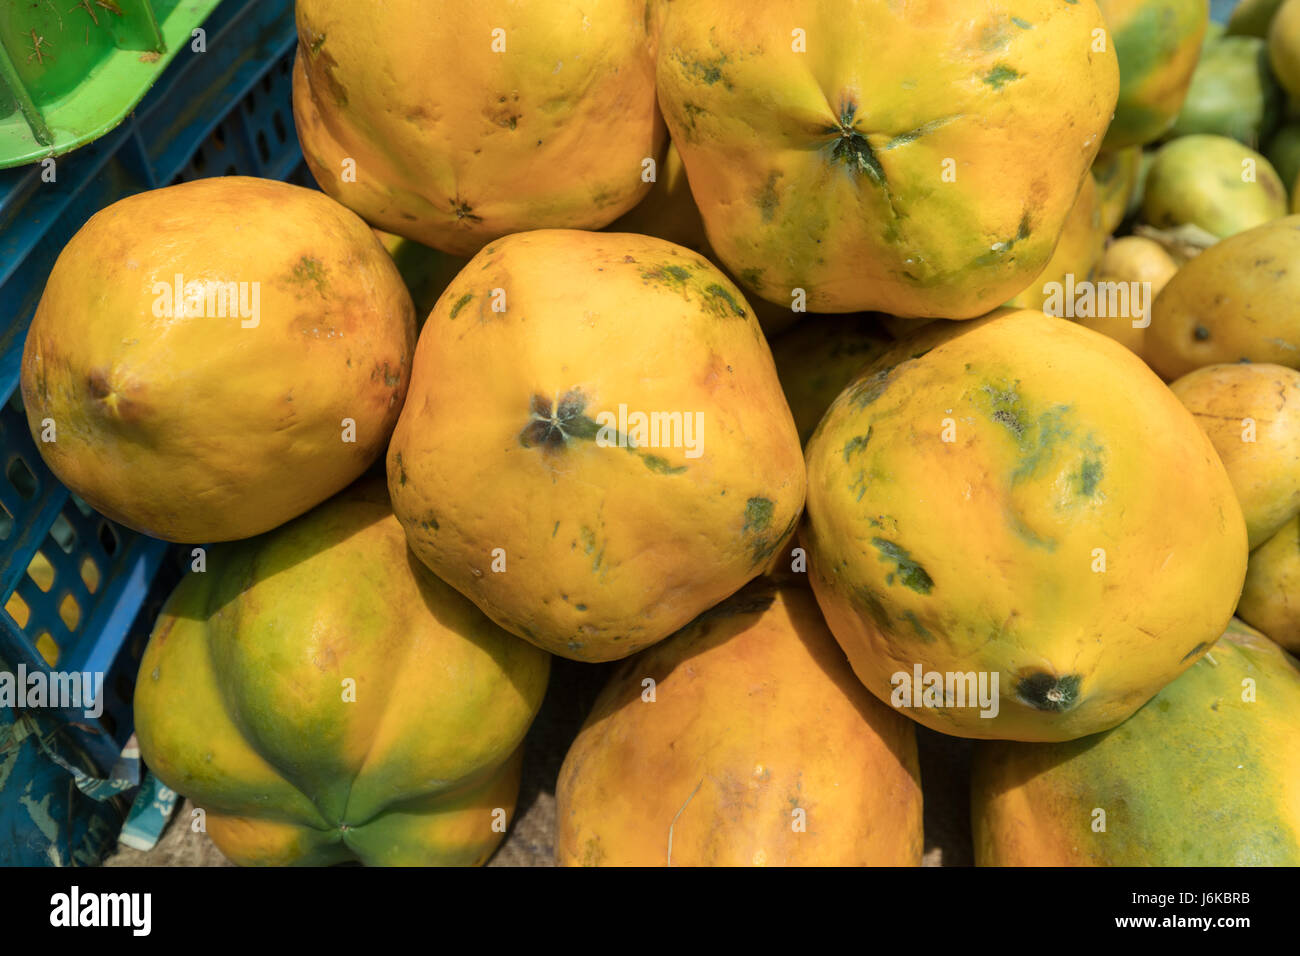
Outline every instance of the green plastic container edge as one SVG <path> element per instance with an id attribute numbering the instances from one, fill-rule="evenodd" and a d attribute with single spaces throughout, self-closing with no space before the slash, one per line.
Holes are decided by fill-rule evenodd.
<path id="1" fill-rule="evenodd" d="M 223 0 L 183 0 L 158 26 L 165 48 L 152 61 L 137 50 L 116 50 L 100 63 L 78 89 L 43 111 L 26 95 L 5 56 L 0 53 L 0 77 L 14 94 L 28 129 L 26 136 L 0 135 L 0 169 L 18 166 L 65 154 L 97 139 L 120 125 L 143 98 L 178 52 L 190 44 L 193 32 Z"/>

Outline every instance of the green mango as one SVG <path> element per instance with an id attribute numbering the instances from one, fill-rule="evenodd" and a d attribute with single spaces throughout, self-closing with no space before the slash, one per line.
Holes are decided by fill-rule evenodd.
<path id="1" fill-rule="evenodd" d="M 1229 137 L 1256 149 L 1269 138 L 1279 122 L 1283 106 L 1283 93 L 1270 71 L 1267 46 L 1264 40 L 1251 36 L 1228 36 L 1206 44 L 1193 76 L 1187 97 L 1172 129 L 1173 136 L 1211 134 Z"/>

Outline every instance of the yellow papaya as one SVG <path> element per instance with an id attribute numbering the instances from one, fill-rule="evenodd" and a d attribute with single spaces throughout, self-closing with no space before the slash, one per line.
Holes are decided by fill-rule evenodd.
<path id="1" fill-rule="evenodd" d="M 1251 553 L 1243 590 L 1236 614 L 1248 624 L 1269 634 L 1280 645 L 1293 653 L 1300 653 L 1300 515 L 1289 521 Z"/>
<path id="2" fill-rule="evenodd" d="M 814 316 L 770 341 L 780 382 L 794 418 L 801 443 L 805 445 L 828 407 L 859 370 L 883 351 L 893 346 L 895 339 L 882 328 L 880 316 L 869 314 Z"/>
<path id="3" fill-rule="evenodd" d="M 1104 147 L 1110 149 L 1149 143 L 1157 139 L 1172 126 L 1181 108 L 1200 54 L 1209 19 L 1209 0 L 1097 0 L 1118 58 L 1120 85 L 1115 114 L 1106 133 Z"/>
<path id="4" fill-rule="evenodd" d="M 1294 745 L 1300 729 L 1300 663 L 1263 635 L 1234 620 L 1214 646 L 1127 721 L 1107 732 L 1064 743 L 1028 744 L 1001 741 L 977 743 L 972 766 L 972 824 L 976 864 L 988 866 L 1300 866 L 1300 749 Z"/>
<path id="5" fill-rule="evenodd" d="M 760 579 L 667 640 L 623 663 L 607 684 L 565 758 L 556 789 L 556 861 L 561 865 L 661 866 L 810 865 L 920 865 L 922 850 L 922 800 L 914 725 L 872 698 L 853 676 L 806 588 L 778 588 Z"/>
<path id="6" fill-rule="evenodd" d="M 1245 361 L 1276 364 L 1294 368 L 1300 366 L 1300 315 L 1294 307 L 1300 296 L 1300 216 L 1290 216 L 1266 223 L 1217 242 L 1181 267 L 1154 300 L 1151 324 L 1146 333 L 1146 357 L 1152 368 L 1168 381 L 1207 365 Z"/>
<path id="7" fill-rule="evenodd" d="M 1241 589 L 1247 558 L 1245 525 L 1232 486 L 1212 445 L 1183 405 L 1136 356 L 1104 335 L 1035 311 L 1001 311 L 976 322 L 933 324 L 875 360 L 835 399 L 807 446 L 808 512 L 801 531 L 810 580 L 829 625 L 866 687 L 934 730 L 959 736 L 1045 741 L 1070 739 L 1114 727 L 1185 669 L 1224 629 Z M 933 696 L 935 674 L 946 692 Z"/>
<path id="8" fill-rule="evenodd" d="M 654 19 L 646 0 L 607 0 L 597 5 L 570 0 L 445 0 L 433 6 L 423 0 L 360 4 L 347 0 L 300 0 L 295 4 L 299 41 L 293 81 L 294 118 L 308 166 L 322 188 L 376 226 L 454 255 L 469 257 L 490 241 L 508 233 L 544 227 L 600 228 L 632 208 L 649 188 L 644 163 L 661 155 L 666 133 L 654 99 Z"/>
<path id="9" fill-rule="evenodd" d="M 120 200 L 95 214 L 63 248 L 48 280 L 24 345 L 21 385 L 28 422 L 42 456 L 57 477 L 93 507 L 126 526 L 169 541 L 210 542 L 250 537 L 284 523 L 348 485 L 368 468 L 385 447 L 406 393 L 415 335 L 412 301 L 384 247 L 361 219 L 321 193 L 280 182 L 242 177 L 217 177 L 152 190 Z"/>
<path id="10" fill-rule="evenodd" d="M 165 605 L 142 658 L 134 705 L 141 756 L 158 778 L 205 810 L 207 833 L 229 859 L 243 865 L 322 865 L 349 860 L 382 865 L 463 865 L 483 863 L 503 836 L 497 821 L 512 816 L 518 787 L 522 740 L 545 692 L 550 657 L 503 631 L 410 556 L 380 480 L 365 480 L 283 528 L 248 541 L 212 549 L 206 572 L 186 575 Z"/>
<path id="11" fill-rule="evenodd" d="M 1273 364 L 1238 363 L 1207 366 L 1182 376 L 1169 387 L 1190 411 L 1210 439 L 1224 465 L 1241 507 L 1247 528 L 1249 547 L 1253 549 L 1264 543 L 1300 512 L 1300 371 Z"/>
<path id="12" fill-rule="evenodd" d="M 387 459 L 390 493 L 413 550 L 436 574 L 465 594 L 504 628 L 561 656 L 596 662 L 624 657 L 669 635 L 757 575 L 792 535 L 804 498 L 805 478 L 798 436 L 763 335 L 741 292 L 705 258 L 670 243 L 646 236 L 541 229 L 495 241 L 475 256 L 444 293 L 422 331 L 415 353 L 411 393 L 396 427 Z"/>
<path id="13" fill-rule="evenodd" d="M 1042 310 L 1049 301 L 1051 284 L 1065 285 L 1069 276 L 1075 284 L 1090 281 L 1094 269 L 1102 255 L 1108 234 L 1104 227 L 1099 194 L 1093 178 L 1090 174 L 1085 181 L 1066 221 L 1053 254 L 1041 274 L 1007 304 L 1011 307 Z"/>
<path id="14" fill-rule="evenodd" d="M 975 10 L 960 0 L 893 1 L 797 0 L 775 9 L 746 0 L 676 0 L 666 13 L 658 50 L 659 101 L 717 256 L 749 292 L 775 303 L 788 304 L 795 289 L 805 290 L 809 312 L 881 311 L 900 316 L 966 318 L 981 315 L 1023 289 L 1046 265 L 1114 109 L 1120 79 L 1110 44 L 1094 49 L 1092 34 L 1104 24 L 1095 4 L 1027 0 Z"/>

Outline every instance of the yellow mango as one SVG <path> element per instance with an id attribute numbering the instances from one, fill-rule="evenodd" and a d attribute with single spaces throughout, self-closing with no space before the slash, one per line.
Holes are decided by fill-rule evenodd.
<path id="1" fill-rule="evenodd" d="M 1001 312 L 972 323 L 936 323 L 874 361 L 836 399 L 807 446 L 808 502 L 800 538 L 807 551 L 810 581 L 832 631 L 867 689 L 933 729 L 957 736 L 1045 741 L 1070 739 L 1116 726 L 1186 668 L 1224 630 L 1241 589 L 1247 555 L 1245 523 L 1224 466 L 1191 414 L 1136 356 L 1104 335 L 1027 309 Z M 925 674 L 985 676 L 998 707 L 951 706 L 946 698 L 907 697 L 905 680 L 919 668 Z"/>
<path id="2" fill-rule="evenodd" d="M 454 255 L 469 257 L 491 240 L 516 231 L 547 227 L 600 228 L 632 208 L 650 188 L 643 163 L 662 154 L 666 134 L 654 100 L 654 18 L 646 0 L 531 0 L 526 4 L 501 0 L 388 0 L 381 4 L 334 0 L 298 0 L 295 6 L 299 38 L 293 88 L 295 122 L 307 164 L 321 188 L 378 227 Z"/>
<path id="3" fill-rule="evenodd" d="M 208 834 L 227 857 L 242 865 L 324 865 L 353 859 L 376 865 L 470 865 L 484 862 L 501 839 L 516 802 L 523 738 L 544 697 L 550 657 L 503 631 L 411 556 L 380 479 L 366 479 L 290 524 L 259 538 L 213 549 L 206 572 L 186 575 L 164 606 L 141 662 L 134 701 L 136 730 L 143 759 L 160 779 L 204 810 Z"/>
<path id="4" fill-rule="evenodd" d="M 388 477 L 395 510 L 419 558 L 508 630 L 562 656 L 592 661 L 622 658 L 667 636 L 759 574 L 792 535 L 804 499 L 805 477 L 797 433 L 761 329 L 739 290 L 702 256 L 668 242 L 639 235 L 540 229 L 494 242 L 472 259 L 443 295 L 421 333 L 414 360 L 412 389 L 388 449 Z"/>
<path id="5" fill-rule="evenodd" d="M 856 681 L 806 588 L 778 588 L 760 580 L 660 644 L 623 664 L 605 687 L 565 759 L 556 788 L 556 858 L 559 865 L 660 866 L 807 866 L 920 865 L 922 849 L 922 802 L 914 726 L 874 698 Z"/>
<path id="6" fill-rule="evenodd" d="M 1287 190 L 1271 164 L 1263 155 L 1232 139 L 1219 135 L 1197 134 L 1174 139 L 1156 151 L 1146 178 L 1141 217 L 1147 223 L 1160 229 L 1171 229 L 1190 224 L 1222 239 L 1285 216 L 1287 212 Z"/>
<path id="7" fill-rule="evenodd" d="M 1172 392 L 1187 406 L 1210 439 L 1226 469 L 1243 512 L 1252 550 L 1262 544 L 1300 512 L 1300 371 L 1272 364 L 1239 363 L 1208 366 L 1185 375 L 1170 385 Z"/>
<path id="8" fill-rule="evenodd" d="M 1045 267 L 1113 112 L 1120 78 L 1110 44 L 1094 49 L 1093 32 L 1104 27 L 1095 3 L 1027 0 L 977 8 L 958 0 L 887 1 L 797 0 L 777 8 L 744 0 L 675 0 L 667 11 L 658 51 L 658 98 L 716 253 L 746 289 L 771 302 L 787 304 L 795 289 L 803 289 L 811 312 L 877 310 L 901 316 L 965 318 L 982 314 L 1019 292 Z"/>
<path id="9" fill-rule="evenodd" d="M 1244 361 L 1300 367 L 1300 313 L 1295 309 L 1300 293 L 1300 216 L 1287 216 L 1221 240 L 1184 265 L 1155 298 L 1151 325 L 1147 331 L 1145 356 L 1154 370 L 1169 381 L 1206 365 Z"/>
<path id="10" fill-rule="evenodd" d="M 383 450 L 405 396 L 415 336 L 412 301 L 385 249 L 361 218 L 315 190 L 243 176 L 196 180 L 127 197 L 98 212 L 70 239 L 51 272 L 24 346 L 21 385 L 28 422 L 43 458 L 62 482 L 111 519 L 161 539 L 196 543 L 244 538 L 269 530 L 309 509 L 360 476 Z"/>

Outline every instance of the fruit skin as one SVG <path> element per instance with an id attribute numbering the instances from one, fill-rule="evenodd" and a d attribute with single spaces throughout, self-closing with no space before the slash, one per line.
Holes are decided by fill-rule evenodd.
<path id="1" fill-rule="evenodd" d="M 1178 266 L 1161 245 L 1147 238 L 1135 236 L 1124 236 L 1110 242 L 1094 272 L 1097 283 L 1149 283 L 1150 298 L 1146 300 L 1148 311 L 1162 288 L 1177 271 Z M 1144 317 L 1136 315 L 1130 317 L 1098 316 L 1075 318 L 1076 323 L 1112 338 L 1140 357 L 1144 356 L 1146 328 L 1139 326 Z"/>
<path id="2" fill-rule="evenodd" d="M 391 513 L 382 480 L 366 480 L 272 534 L 211 551 L 206 573 L 185 576 L 164 607 L 141 662 L 134 707 L 141 755 L 159 778 L 206 810 L 208 834 L 227 857 L 242 865 L 321 865 L 351 859 L 382 865 L 482 864 L 503 836 L 492 829 L 495 808 L 513 815 L 523 737 L 544 696 L 549 667 L 547 655 L 505 633 L 409 555 L 401 528 Z"/>
<path id="3" fill-rule="evenodd" d="M 1136 146 L 1117 150 L 1108 150 L 1100 153 L 1091 168 L 1097 191 L 1097 198 L 1101 211 L 1101 228 L 1105 235 L 1110 235 L 1120 226 L 1137 189 L 1142 168 L 1142 149 Z"/>
<path id="4" fill-rule="evenodd" d="M 708 240 L 698 208 L 691 193 L 679 152 L 670 141 L 664 160 L 658 164 L 657 178 L 648 195 L 633 209 L 609 225 L 605 231 L 644 234 L 669 241 L 698 253 L 718 265 L 717 257 Z M 790 300 L 777 304 L 750 297 L 748 301 L 766 335 L 770 337 L 793 327 L 805 314 L 792 311 Z"/>
<path id="5" fill-rule="evenodd" d="M 1270 222 L 1218 242 L 1184 265 L 1155 299 L 1151 326 L 1147 331 L 1146 357 L 1154 370 L 1169 381 L 1204 365 L 1245 361 L 1300 367 L 1300 326 L 1294 305 L 1300 297 L 1300 269 L 1294 265 L 1300 258 L 1300 217 L 1291 216 Z"/>
<path id="6" fill-rule="evenodd" d="M 339 0 L 301 0 L 295 5 L 299 39 L 293 86 L 295 122 L 309 168 L 323 189 L 380 228 L 458 256 L 470 257 L 489 241 L 512 232 L 543 227 L 600 228 L 633 207 L 650 188 L 642 179 L 642 160 L 663 154 L 665 131 L 655 103 L 653 18 L 645 0 L 543 0 L 522 4 L 498 0 L 444 0 L 433 9 L 426 0 L 392 0 L 378 5 Z M 504 31 L 505 52 L 495 52 L 496 30 Z M 344 163 L 354 160 L 355 174 L 344 180 Z"/>
<path id="7" fill-rule="evenodd" d="M 1133 713 L 1215 639 L 1231 615 L 1246 568 L 1246 534 L 1240 508 L 1219 458 L 1191 415 L 1137 357 L 1110 339 L 1074 324 L 1029 310 L 1003 311 L 972 323 L 937 323 L 876 360 L 837 398 L 808 444 L 808 508 L 801 532 L 813 588 L 826 619 L 864 684 L 883 700 L 890 700 L 895 672 L 999 672 L 1000 711 L 989 719 L 974 708 L 911 708 L 906 713 L 932 729 L 958 736 L 1060 741 L 1108 729 Z M 1104 550 L 1105 572 L 1099 572 L 1097 548 Z"/>
<path id="8" fill-rule="evenodd" d="M 944 0 L 920 4 L 802 0 L 784 5 L 780 19 L 749 0 L 677 0 L 668 12 L 658 53 L 659 101 L 717 255 L 748 291 L 775 303 L 789 304 L 792 288 L 807 290 L 809 312 L 881 311 L 900 316 L 965 318 L 980 315 L 1023 289 L 1046 264 L 1113 111 L 1119 81 L 1114 52 L 1091 52 L 1091 31 L 1103 23 L 1092 0 L 1072 4 L 1019 0 L 1007 11 Z M 807 52 L 795 52 L 795 28 L 805 31 Z M 955 181 L 944 179 L 945 159 L 953 159 Z"/>
<path id="9" fill-rule="evenodd" d="M 355 214 L 314 190 L 244 176 L 196 180 L 127 197 L 96 213 L 64 247 L 47 282 L 24 346 L 21 386 L 30 429 L 39 439 L 49 418 L 57 428 L 56 441 L 36 441 L 43 458 L 58 478 L 97 510 L 126 526 L 169 541 L 206 542 L 244 538 L 269 530 L 314 506 L 361 475 L 383 449 L 405 397 L 415 336 L 412 303 L 395 266 L 371 231 Z M 219 317 L 221 302 L 203 303 L 202 316 L 168 317 L 167 310 L 177 275 L 211 290 L 224 283 L 244 283 L 248 317 Z M 345 441 L 346 418 L 355 424 L 355 442 Z"/>
<path id="10" fill-rule="evenodd" d="M 1206 43 L 1181 111 L 1171 130 L 1172 135 L 1214 134 L 1232 138 L 1256 150 L 1271 136 L 1280 118 L 1283 105 L 1282 92 L 1269 68 L 1267 45 L 1257 37 L 1228 36 Z"/>
<path id="11" fill-rule="evenodd" d="M 1065 743 L 1042 745 L 999 742 L 977 744 L 972 767 L 972 818 L 976 864 L 980 866 L 1243 866 L 1300 865 L 1300 749 L 1294 745 L 1300 725 L 1300 663 L 1263 635 L 1234 619 L 1210 651 L 1123 724 L 1109 732 Z M 1106 813 L 1104 833 L 1093 830 L 1098 808 Z M 1244 701 L 1246 679 L 1253 681 L 1254 701 Z"/>
<path id="12" fill-rule="evenodd" d="M 1145 144 L 1156 140 L 1171 127 L 1180 110 L 1199 57 L 1209 18 L 1209 0 L 1097 0 L 1118 57 L 1120 84 L 1114 118 L 1106 132 L 1103 148 L 1112 149 Z"/>
<path id="13" fill-rule="evenodd" d="M 623 664 L 608 683 L 566 757 L 556 787 L 558 865 L 673 866 L 783 865 L 788 866 L 920 865 L 922 850 L 922 804 L 915 730 L 908 720 L 871 697 L 853 676 L 806 588 L 777 589 L 761 579 L 662 643 Z M 645 678 L 655 680 L 653 704 L 643 700 Z M 806 830 L 795 830 L 795 810 L 803 810 Z"/>
<path id="14" fill-rule="evenodd" d="M 1300 653 L 1300 515 L 1287 522 L 1271 537 L 1252 552 L 1242 593 L 1236 614 L 1249 624 L 1271 635 L 1275 641 L 1292 653 Z"/>
<path id="15" fill-rule="evenodd" d="M 1264 543 L 1300 511 L 1300 371 L 1273 364 L 1237 363 L 1206 366 L 1183 376 L 1170 385 L 1172 392 L 1187 406 L 1214 445 L 1232 483 L 1242 509 L 1251 550 Z"/>
<path id="16" fill-rule="evenodd" d="M 1284 0 L 1241 0 L 1233 8 L 1226 26 L 1226 34 L 1231 35 L 1241 35 L 1262 38 L 1267 37 L 1270 23 Z"/>
<path id="17" fill-rule="evenodd" d="M 814 317 L 772 340 L 771 346 L 779 378 L 796 424 L 801 444 L 806 444 L 825 411 L 858 371 L 880 354 L 894 345 L 895 339 L 882 329 L 881 316 L 865 313 L 843 316 Z"/>
<path id="18" fill-rule="evenodd" d="M 416 349 L 411 394 L 393 435 L 388 457 L 389 491 L 415 554 L 504 628 L 562 656 L 594 662 L 624 657 L 669 635 L 756 576 L 791 536 L 804 500 L 805 478 L 798 437 L 764 337 L 741 293 L 708 261 L 684 248 L 647 236 L 543 230 L 511 236 L 487 246 L 451 284 L 426 324 Z M 696 451 L 682 447 L 630 448 L 601 446 L 600 414 L 616 415 L 620 405 L 642 414 L 679 412 L 700 423 Z M 493 312 L 493 289 L 503 289 L 506 312 Z"/>
<path id="19" fill-rule="evenodd" d="M 1095 183 L 1091 175 L 1086 178 L 1063 229 L 1054 252 L 1043 272 L 1027 287 L 1006 304 L 1018 308 L 1043 309 L 1050 294 L 1044 290 L 1049 283 L 1064 283 L 1067 275 L 1072 275 L 1077 283 L 1089 280 L 1103 252 L 1108 234 L 1103 225 L 1103 212 Z"/>
<path id="20" fill-rule="evenodd" d="M 1210 135 L 1191 135 L 1172 140 L 1157 152 L 1147 177 L 1142 212 L 1145 221 L 1159 228 L 1172 228 L 1191 222 L 1221 239 L 1287 215 L 1286 188 L 1266 158 L 1248 147 L 1226 137 Z M 1243 181 L 1246 160 L 1254 163 L 1255 181 Z"/>
<path id="21" fill-rule="evenodd" d="M 1279 84 L 1293 98 L 1300 98 L 1300 0 L 1285 0 L 1271 21 L 1268 34 L 1268 47 L 1271 66 Z"/>

